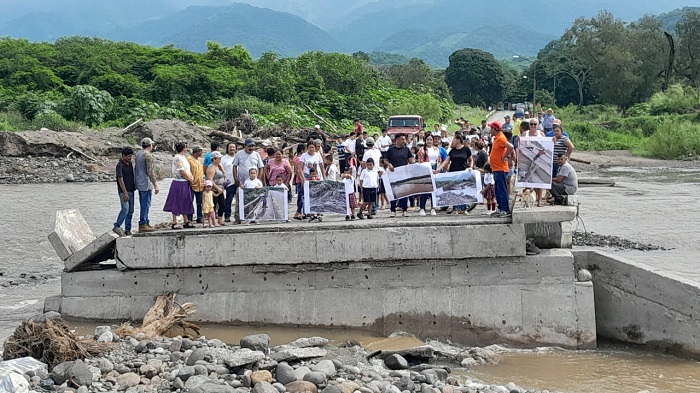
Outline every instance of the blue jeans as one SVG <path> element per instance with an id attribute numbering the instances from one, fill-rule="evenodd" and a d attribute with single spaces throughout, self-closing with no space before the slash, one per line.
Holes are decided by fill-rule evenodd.
<path id="1" fill-rule="evenodd" d="M 303 211 L 304 202 L 303 200 L 304 188 L 302 183 L 298 183 L 296 186 L 297 200 L 297 213 L 301 214 Z"/>
<path id="2" fill-rule="evenodd" d="M 124 222 L 125 227 L 125 231 L 131 231 L 132 224 L 131 223 L 133 215 L 134 209 L 134 192 L 128 192 L 129 200 L 125 202 L 122 197 L 124 193 L 120 192 L 118 194 L 121 207 L 119 214 L 116 221 L 113 226 L 115 228 L 120 228 Z"/>
<path id="3" fill-rule="evenodd" d="M 390 203 L 390 211 L 392 212 L 396 212 L 397 205 L 399 207 L 400 207 L 403 212 L 406 212 L 408 208 L 408 198 L 403 198 L 396 200 L 392 200 Z"/>
<path id="4" fill-rule="evenodd" d="M 420 196 L 419 205 L 421 210 L 425 210 L 426 209 L 427 201 L 430 200 L 431 200 L 431 203 L 432 208 L 434 208 L 433 203 L 431 199 L 432 196 L 432 194 L 421 194 Z"/>
<path id="5" fill-rule="evenodd" d="M 193 199 L 194 199 L 196 207 L 197 219 L 197 221 L 201 221 L 203 219 L 202 204 L 203 191 L 197 192 L 196 192 L 192 190 Z M 188 215 L 188 219 L 189 221 L 193 221 L 193 215 Z"/>
<path id="6" fill-rule="evenodd" d="M 507 172 L 497 171 L 493 171 L 493 173 L 495 184 L 495 190 L 496 198 L 499 210 L 506 212 L 510 212 L 509 203 L 508 188 L 506 180 Z"/>
<path id="7" fill-rule="evenodd" d="M 553 162 L 552 177 L 553 178 L 557 177 L 559 168 L 558 162 Z"/>
<path id="8" fill-rule="evenodd" d="M 232 215 L 232 203 L 234 198 L 236 194 L 236 190 L 239 188 L 234 184 L 232 184 L 227 187 L 226 188 L 226 194 L 224 214 L 225 218 L 229 220 Z"/>
<path id="9" fill-rule="evenodd" d="M 148 216 L 152 198 L 152 190 L 145 191 L 138 191 L 139 196 L 140 210 L 139 223 L 138 221 L 139 226 L 146 225 L 150 224 Z"/>

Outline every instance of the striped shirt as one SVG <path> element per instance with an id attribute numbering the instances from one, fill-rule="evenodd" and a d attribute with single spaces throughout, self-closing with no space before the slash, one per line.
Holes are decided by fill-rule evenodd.
<path id="1" fill-rule="evenodd" d="M 560 153 L 564 155 L 566 154 L 567 150 L 566 142 L 570 139 L 566 136 L 562 136 L 558 141 L 556 139 L 554 142 L 554 151 L 553 162 L 557 163 L 557 157 L 558 157 Z"/>

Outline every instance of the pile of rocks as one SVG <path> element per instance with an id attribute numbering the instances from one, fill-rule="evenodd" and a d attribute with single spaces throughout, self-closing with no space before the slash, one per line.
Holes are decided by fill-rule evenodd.
<path id="1" fill-rule="evenodd" d="M 530 392 L 510 383 L 504 386 L 487 385 L 460 380 L 452 375 L 448 363 L 461 359 L 467 365 L 490 362 L 488 353 L 451 347 L 447 351 L 437 350 L 429 345 L 405 352 L 377 353 L 369 354 L 359 347 L 329 345 L 329 340 L 319 337 L 303 338 L 282 346 L 269 347 L 270 336 L 263 334 L 244 337 L 237 346 L 228 345 L 217 339 L 163 338 L 151 341 L 142 336 L 120 339 L 106 327 L 98 327 L 94 336 L 102 341 L 115 340 L 115 346 L 112 351 L 96 358 L 60 363 L 48 374 L 41 371 L 28 372 L 25 376 L 34 390 L 41 392 L 49 391 L 86 393 L 91 392 L 149 392 L 240 393 L 418 393 Z M 425 360 L 430 363 L 411 364 L 417 360 Z M 441 358 L 448 361 L 439 365 Z"/>
<path id="2" fill-rule="evenodd" d="M 640 243 L 612 235 L 603 235 L 592 232 L 584 232 L 576 231 L 572 233 L 573 239 L 573 245 L 576 246 L 599 247 L 609 247 L 618 250 L 633 250 L 646 251 L 669 250 L 671 249 L 656 245 Z"/>

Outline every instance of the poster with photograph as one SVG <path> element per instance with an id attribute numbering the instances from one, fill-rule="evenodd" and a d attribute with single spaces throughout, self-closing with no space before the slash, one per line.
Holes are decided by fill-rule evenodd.
<path id="1" fill-rule="evenodd" d="M 395 200 L 414 195 L 427 194 L 433 193 L 435 189 L 432 170 L 430 163 L 423 163 L 419 164 L 411 164 L 399 167 L 393 171 L 386 171 L 382 176 L 385 186 L 386 194 L 389 201 Z"/>
<path id="2" fill-rule="evenodd" d="M 335 213 L 345 215 L 350 215 L 349 201 L 347 197 L 345 183 L 328 180 L 322 181 L 306 181 L 304 184 L 304 214 Z"/>
<path id="3" fill-rule="evenodd" d="M 434 194 L 434 199 L 436 203 L 436 207 L 444 207 L 478 203 L 483 202 L 481 174 L 478 170 L 466 170 L 457 172 L 440 173 L 434 176 L 436 188 Z"/>
<path id="4" fill-rule="evenodd" d="M 518 151 L 518 170 L 516 183 L 516 187 L 531 188 L 550 189 L 552 181 L 552 171 L 554 144 L 552 138 L 542 137 L 525 137 L 520 139 Z"/>
<path id="5" fill-rule="evenodd" d="M 238 189 L 239 205 L 239 216 L 242 221 L 287 221 L 289 212 L 288 201 L 288 192 L 285 188 L 267 187 L 262 188 L 248 189 Z"/>

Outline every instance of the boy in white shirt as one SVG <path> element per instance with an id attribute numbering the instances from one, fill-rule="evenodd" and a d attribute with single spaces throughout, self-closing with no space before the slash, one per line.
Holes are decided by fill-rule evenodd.
<path id="1" fill-rule="evenodd" d="M 263 187 L 261 180 L 257 178 L 257 169 L 252 167 L 249 171 L 249 178 L 245 180 L 244 187 L 248 189 L 261 188 Z"/>
<path id="2" fill-rule="evenodd" d="M 338 170 L 337 166 L 333 161 L 333 156 L 331 155 L 326 155 L 324 159 L 325 161 L 325 166 L 327 170 L 326 177 L 327 180 L 337 181 L 338 177 Z"/>
<path id="3" fill-rule="evenodd" d="M 379 177 L 380 173 L 374 169 L 374 160 L 371 158 L 366 161 L 366 169 L 363 170 L 360 176 L 360 185 L 362 189 L 363 197 L 363 202 L 360 208 L 360 212 L 358 214 L 358 219 L 364 219 L 363 211 L 366 207 L 367 211 L 367 218 L 372 220 L 372 207 L 373 203 L 376 203 L 377 196 L 377 192 L 379 185 Z"/>

